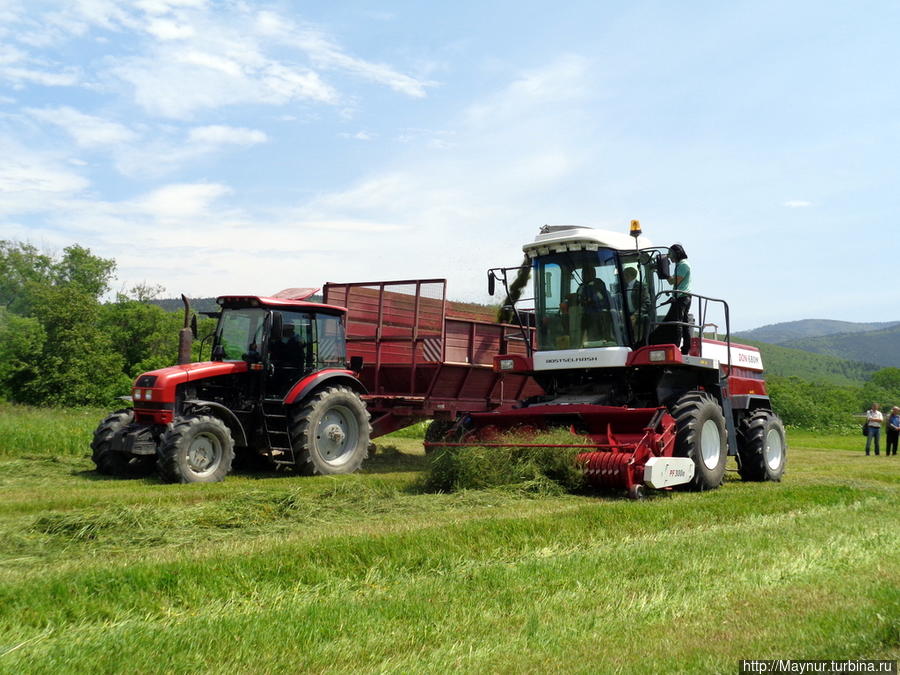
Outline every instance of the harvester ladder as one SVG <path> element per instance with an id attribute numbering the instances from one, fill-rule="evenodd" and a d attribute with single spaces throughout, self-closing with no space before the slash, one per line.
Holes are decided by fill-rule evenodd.
<path id="1" fill-rule="evenodd" d="M 264 401 L 263 406 L 263 424 L 270 453 L 276 466 L 293 466 L 295 462 L 294 450 L 292 444 L 287 410 L 281 399 Z"/>

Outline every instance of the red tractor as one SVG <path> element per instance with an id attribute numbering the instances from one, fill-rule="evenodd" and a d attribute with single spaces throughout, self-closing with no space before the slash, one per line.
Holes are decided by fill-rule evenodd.
<path id="1" fill-rule="evenodd" d="M 136 378 L 131 397 L 133 408 L 118 410 L 106 418 L 94 432 L 92 458 L 99 472 L 112 475 L 147 474 L 157 467 L 163 479 L 172 482 L 208 482 L 222 480 L 231 469 L 236 447 L 250 451 L 263 450 L 278 463 L 294 465 L 304 473 L 344 474 L 356 470 L 367 456 L 370 434 L 369 414 L 360 397 L 364 388 L 346 362 L 344 335 L 344 308 L 305 301 L 315 291 L 309 290 L 296 294 L 284 293 L 284 297 L 228 296 L 217 299 L 221 307 L 209 362 L 187 363 L 146 373 Z M 180 353 L 185 353 L 183 338 Z"/>
<path id="2" fill-rule="evenodd" d="M 736 456 L 741 477 L 750 481 L 781 480 L 787 449 L 783 424 L 773 411 L 762 373 L 762 362 L 757 348 L 731 343 L 728 303 L 672 288 L 667 249 L 654 248 L 642 237 L 636 220 L 629 235 L 577 227 L 544 227 L 533 243 L 523 246 L 529 264 L 521 268 L 499 268 L 488 271 L 489 293 L 499 278 L 510 293 L 506 275 L 515 270 L 520 286 L 523 276 L 531 272 L 534 287 L 533 309 L 521 310 L 514 300 L 510 303 L 523 333 L 523 341 L 532 347 L 527 355 L 498 355 L 493 363 L 498 372 L 531 376 L 544 392 L 498 410 L 468 415 L 455 433 L 460 444 L 504 444 L 497 431 L 565 425 L 593 441 L 579 458 L 592 485 L 626 489 L 631 497 L 641 497 L 646 486 L 657 488 L 684 487 L 695 490 L 715 489 L 722 483 L 728 455 Z M 710 321 L 710 309 L 717 309 L 724 319 L 724 335 Z M 683 302 L 683 315 L 672 306 Z"/>

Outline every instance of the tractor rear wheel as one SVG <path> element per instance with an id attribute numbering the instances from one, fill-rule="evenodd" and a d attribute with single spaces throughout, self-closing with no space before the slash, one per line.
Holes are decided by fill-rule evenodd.
<path id="1" fill-rule="evenodd" d="M 229 428 L 218 418 L 206 415 L 177 417 L 161 439 L 157 468 L 163 481 L 177 483 L 212 482 L 222 481 L 230 471 L 234 455 L 234 443 Z"/>
<path id="2" fill-rule="evenodd" d="M 737 438 L 740 463 L 739 472 L 744 481 L 781 481 L 785 468 L 787 446 L 783 424 L 778 416 L 768 410 L 757 410 L 740 421 Z"/>
<path id="3" fill-rule="evenodd" d="M 153 471 L 155 456 L 136 456 L 112 450 L 112 441 L 116 434 L 134 422 L 134 413 L 131 408 L 117 410 L 103 420 L 94 432 L 91 444 L 92 454 L 92 459 L 100 474 L 123 477 L 147 476 Z"/>
<path id="4" fill-rule="evenodd" d="M 300 473 L 329 475 L 351 473 L 357 470 L 368 455 L 371 431 L 370 417 L 365 405 L 355 391 L 343 386 L 332 386 L 315 393 L 312 397 L 291 411 L 291 436 L 295 457 L 295 466 Z"/>
<path id="5" fill-rule="evenodd" d="M 727 454 L 727 435 L 725 419 L 718 402 L 708 393 L 697 391 L 691 391 L 682 395 L 672 407 L 671 413 L 676 422 L 676 455 L 693 459 L 695 470 L 693 480 L 684 485 L 684 489 L 699 491 L 714 489 L 720 486 L 724 477 Z"/>

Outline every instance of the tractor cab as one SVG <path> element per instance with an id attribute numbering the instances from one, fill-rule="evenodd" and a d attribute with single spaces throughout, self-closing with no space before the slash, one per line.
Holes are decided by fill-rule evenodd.
<path id="1" fill-rule="evenodd" d="M 344 331 L 344 317 L 346 312 L 343 308 L 291 299 L 265 298 L 254 296 L 222 296 L 217 301 L 222 308 L 214 337 L 212 356 L 214 361 L 245 361 L 250 371 L 262 371 L 261 392 L 266 399 L 284 399 L 304 377 L 329 369 L 343 369 L 346 365 L 346 347 Z"/>

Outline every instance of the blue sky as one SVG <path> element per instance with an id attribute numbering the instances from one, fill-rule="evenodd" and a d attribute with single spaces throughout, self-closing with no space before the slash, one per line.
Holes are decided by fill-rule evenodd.
<path id="1" fill-rule="evenodd" d="M 519 264 L 522 247 L 545 222 L 625 230 L 633 217 L 656 244 L 683 243 L 693 264 L 694 291 L 728 299 L 736 329 L 804 318 L 900 321 L 899 142 L 900 5 L 893 2 L 233 2 L 206 0 L 0 0 L 0 236 L 56 251 L 76 242 L 118 262 L 117 291 L 144 281 L 165 286 L 167 295 L 267 294 L 289 286 L 318 286 L 328 281 L 447 277 L 450 297 L 486 302 L 484 272 L 489 267 Z"/>

